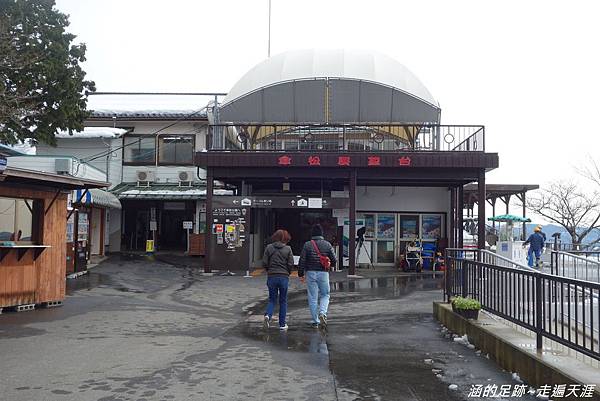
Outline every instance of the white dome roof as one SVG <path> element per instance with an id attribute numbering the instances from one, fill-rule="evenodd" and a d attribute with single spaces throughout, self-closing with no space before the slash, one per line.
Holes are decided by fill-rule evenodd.
<path id="1" fill-rule="evenodd" d="M 439 122 L 440 108 L 425 86 L 406 67 L 389 57 L 378 53 L 352 50 L 312 50 L 285 51 L 258 64 L 244 75 L 231 89 L 219 108 L 221 121 L 253 123 L 367 123 L 400 123 Z"/>
<path id="2" fill-rule="evenodd" d="M 385 85 L 405 92 L 437 107 L 440 107 L 429 91 L 415 75 L 403 65 L 397 61 L 381 53 L 353 50 L 340 49 L 334 50 L 312 49 L 283 52 L 263 61 L 247 72 L 232 88 L 224 99 L 223 105 L 262 88 L 282 82 L 315 78 L 344 78 L 368 81 Z"/>

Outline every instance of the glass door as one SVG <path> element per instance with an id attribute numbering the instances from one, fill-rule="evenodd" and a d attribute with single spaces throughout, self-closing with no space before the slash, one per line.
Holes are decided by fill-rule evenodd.
<path id="1" fill-rule="evenodd" d="M 376 264 L 381 265 L 393 265 L 395 261 L 396 235 L 396 215 L 393 213 L 378 213 L 376 216 L 377 221 L 376 228 Z"/>

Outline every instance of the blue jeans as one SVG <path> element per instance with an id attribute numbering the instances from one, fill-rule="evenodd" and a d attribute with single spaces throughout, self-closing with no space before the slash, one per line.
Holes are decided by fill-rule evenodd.
<path id="1" fill-rule="evenodd" d="M 312 321 L 314 323 L 319 323 L 318 315 L 321 314 L 327 316 L 330 294 L 329 273 L 322 271 L 306 271 L 306 279 L 308 294 L 308 300 Z"/>
<path id="2" fill-rule="evenodd" d="M 538 266 L 541 255 L 541 249 L 535 250 L 530 246 L 528 250 L 528 263 L 529 267 L 534 267 L 534 262 L 536 267 Z M 535 263 L 534 260 L 534 254 L 535 256 Z"/>
<path id="3" fill-rule="evenodd" d="M 277 299 L 279 296 L 279 326 L 282 327 L 286 325 L 287 301 L 287 297 L 289 278 L 282 276 L 272 276 L 267 278 L 267 284 L 269 292 L 269 301 L 266 312 L 265 314 L 272 318 L 275 305 L 277 303 Z"/>

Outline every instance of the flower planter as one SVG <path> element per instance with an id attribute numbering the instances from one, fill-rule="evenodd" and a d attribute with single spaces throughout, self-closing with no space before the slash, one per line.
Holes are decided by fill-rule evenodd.
<path id="1" fill-rule="evenodd" d="M 476 320 L 478 319 L 479 311 L 479 309 L 457 309 L 453 307 L 453 311 L 457 313 L 461 316 L 467 319 L 471 319 Z"/>

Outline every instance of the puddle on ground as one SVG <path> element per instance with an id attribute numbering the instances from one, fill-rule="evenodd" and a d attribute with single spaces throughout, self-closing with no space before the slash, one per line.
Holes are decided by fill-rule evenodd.
<path id="1" fill-rule="evenodd" d="M 263 314 L 267 301 L 266 299 L 250 308 L 249 316 L 256 316 L 257 319 L 249 318 L 238 326 L 242 336 L 266 343 L 285 350 L 313 353 L 328 355 L 327 333 L 321 330 L 313 328 L 303 322 L 298 326 L 294 325 L 286 332 L 280 332 L 277 327 L 266 329 L 262 327 L 262 320 L 257 317 Z M 416 290 L 442 290 L 443 281 L 439 275 L 423 273 L 400 276 L 372 278 L 353 279 L 330 283 L 331 293 L 361 293 L 368 297 L 373 296 L 387 298 L 394 298 L 404 296 Z M 305 292 L 290 294 L 288 301 L 288 307 L 306 307 L 306 296 Z M 373 329 L 363 330 L 371 333 Z"/>
<path id="2" fill-rule="evenodd" d="M 423 273 L 424 274 L 415 274 L 399 276 L 374 278 L 369 278 L 353 279 L 348 281 L 332 282 L 330 285 L 332 292 L 373 292 L 385 294 L 392 296 L 402 295 L 409 291 L 418 290 L 429 290 L 442 289 L 443 283 L 440 279 L 439 275 Z"/>
<path id="3" fill-rule="evenodd" d="M 66 286 L 66 295 L 72 295 L 78 291 L 86 290 L 88 291 L 98 287 L 108 285 L 112 283 L 111 276 L 104 274 L 91 271 L 86 274 L 73 279 L 67 279 Z"/>
<path id="4" fill-rule="evenodd" d="M 283 350 L 295 351 L 326 355 L 329 354 L 327 343 L 327 334 L 325 331 L 313 328 L 306 324 L 305 327 L 299 326 L 293 327 L 286 331 L 280 331 L 277 327 L 273 327 L 266 329 L 255 322 L 245 322 L 242 331 L 244 335 L 254 339 L 274 346 Z"/>

